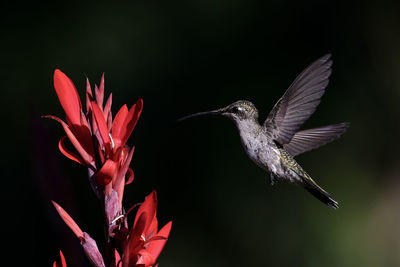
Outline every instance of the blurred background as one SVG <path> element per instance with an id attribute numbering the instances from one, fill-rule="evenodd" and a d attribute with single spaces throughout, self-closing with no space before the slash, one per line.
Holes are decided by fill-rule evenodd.
<path id="1" fill-rule="evenodd" d="M 132 167 L 135 173 L 135 182 L 126 188 L 124 201 L 126 208 L 142 200 L 155 188 L 159 196 L 158 216 L 161 224 L 174 220 L 170 238 L 159 260 L 160 266 L 364 266 L 400 266 L 400 156 L 398 140 L 400 133 L 400 8 L 391 1 L 271 1 L 237 0 L 135 1 L 104 2 L 14 2 L 2 7 L 1 77 L 3 133 L 3 175 L 2 234 L 10 259 L 20 266 L 50 266 L 62 248 L 69 266 L 89 266 L 77 239 L 56 214 L 49 200 L 56 200 L 103 248 L 102 216 L 98 202 L 89 185 L 85 168 L 67 159 L 58 151 L 57 142 L 64 132 L 56 122 L 39 118 L 46 113 L 65 118 L 52 84 L 53 69 L 59 68 L 73 80 L 80 94 L 84 96 L 86 76 L 94 85 L 105 72 L 106 94 L 113 92 L 113 113 L 124 103 L 131 105 L 141 96 L 144 100 L 144 111 L 128 144 L 136 146 Z M 204 117 L 176 124 L 176 119 L 191 113 L 218 108 L 240 99 L 250 100 L 259 108 L 261 123 L 295 77 L 309 64 L 326 53 L 332 53 L 334 64 L 330 83 L 317 111 L 303 127 L 308 128 L 346 121 L 352 125 L 340 140 L 296 158 L 306 171 L 339 201 L 340 209 L 333 211 L 300 188 L 283 183 L 270 187 L 268 175 L 247 158 L 233 123 L 223 117 Z"/>

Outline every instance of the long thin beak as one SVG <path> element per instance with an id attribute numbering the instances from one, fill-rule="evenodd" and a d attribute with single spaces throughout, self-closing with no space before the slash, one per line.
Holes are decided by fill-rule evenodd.
<path id="1" fill-rule="evenodd" d="M 177 120 L 177 122 L 181 122 L 181 121 L 195 117 L 206 115 L 218 115 L 223 113 L 224 111 L 224 109 L 220 109 L 216 110 L 209 111 L 203 112 L 201 112 L 189 115 L 181 118 Z"/>

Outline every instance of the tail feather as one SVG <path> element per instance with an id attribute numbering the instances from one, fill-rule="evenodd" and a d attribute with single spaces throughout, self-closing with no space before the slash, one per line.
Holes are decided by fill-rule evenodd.
<path id="1" fill-rule="evenodd" d="M 338 209 L 338 202 L 331 197 L 327 192 L 317 185 L 317 184 L 301 167 L 285 149 L 279 149 L 280 153 L 281 163 L 287 168 L 296 174 L 299 177 L 295 177 L 296 179 L 304 188 L 321 201 L 334 209 Z M 301 182 L 297 180 L 300 178 Z"/>
<path id="2" fill-rule="evenodd" d="M 305 187 L 305 189 L 318 199 L 321 201 L 334 209 L 336 209 L 339 207 L 338 202 L 334 199 L 325 191 L 318 187 L 311 184 L 307 184 Z"/>

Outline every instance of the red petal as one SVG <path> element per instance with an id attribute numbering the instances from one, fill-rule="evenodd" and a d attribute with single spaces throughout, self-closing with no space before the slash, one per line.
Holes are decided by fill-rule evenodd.
<path id="1" fill-rule="evenodd" d="M 148 214 L 144 213 L 137 218 L 136 225 L 132 227 L 129 234 L 129 238 L 123 254 L 123 266 L 132 266 L 136 263 L 138 250 L 139 251 L 142 247 L 144 242 L 141 238 L 141 236 L 144 230 L 147 219 L 147 215 Z"/>
<path id="2" fill-rule="evenodd" d="M 96 101 L 98 104 L 98 105 L 102 107 L 103 106 L 104 96 L 104 74 L 103 72 L 101 79 L 99 87 L 96 93 Z"/>
<path id="3" fill-rule="evenodd" d="M 103 113 L 99 107 L 95 102 L 92 102 L 92 106 L 93 112 L 98 128 L 99 131 L 103 141 L 104 145 L 106 148 L 107 150 L 107 147 L 111 142 L 109 135 L 107 124 L 105 119 Z"/>
<path id="4" fill-rule="evenodd" d="M 66 261 L 64 256 L 61 250 L 60 249 L 60 253 L 61 265 L 63 267 L 67 267 Z"/>
<path id="5" fill-rule="evenodd" d="M 122 199 L 122 195 L 120 195 L 121 188 L 122 186 L 122 191 L 125 185 L 126 175 L 129 168 L 129 165 L 131 161 L 133 156 L 134 148 L 132 148 L 125 160 L 126 161 L 122 162 L 122 166 L 118 172 L 118 174 L 113 185 L 113 186 L 118 193 L 119 191 L 119 195 L 120 199 Z M 130 180 L 133 177 L 129 177 Z M 121 151 L 125 151 L 123 150 L 118 150 Z"/>
<path id="6" fill-rule="evenodd" d="M 118 112 L 115 117 L 113 122 L 112 129 L 112 136 L 114 141 L 115 147 L 115 149 L 119 148 L 121 145 L 121 140 L 123 131 L 124 123 L 125 120 L 128 114 L 128 109 L 126 105 L 123 105 Z"/>
<path id="7" fill-rule="evenodd" d="M 122 171 L 125 173 L 129 168 L 129 166 L 132 160 L 133 155 L 135 148 L 136 147 L 132 147 L 132 148 L 129 153 L 127 157 L 123 163 L 122 167 Z"/>
<path id="8" fill-rule="evenodd" d="M 129 168 L 126 174 L 125 179 L 126 180 L 125 185 L 128 185 L 133 182 L 134 178 L 134 173 L 132 169 L 130 168 Z"/>
<path id="9" fill-rule="evenodd" d="M 161 236 L 156 235 L 150 238 L 151 239 L 146 239 L 145 244 L 155 241 L 160 240 L 166 240 L 166 238 Z"/>
<path id="10" fill-rule="evenodd" d="M 98 88 L 96 84 L 95 85 L 95 97 L 96 101 L 95 102 L 99 105 L 101 110 L 102 110 L 103 98 L 101 98 L 102 101 L 100 102 L 99 100 L 101 96 L 99 95 L 100 93 Z"/>
<path id="11" fill-rule="evenodd" d="M 136 104 L 133 105 L 129 111 L 124 123 L 125 127 L 122 138 L 121 139 L 121 145 L 125 144 L 129 138 L 133 130 L 136 125 L 142 111 L 143 107 L 143 100 L 139 99 Z"/>
<path id="12" fill-rule="evenodd" d="M 61 138 L 59 142 L 59 149 L 63 155 L 72 160 L 77 162 L 82 165 L 85 165 L 85 163 L 83 159 L 78 155 L 68 150 L 65 145 L 64 142 L 67 137 L 68 136 L 65 136 Z"/>
<path id="13" fill-rule="evenodd" d="M 147 213 L 147 216 L 148 220 L 147 220 L 145 228 L 143 232 L 147 233 L 151 223 L 152 223 L 153 219 L 156 215 L 157 203 L 157 196 L 156 191 L 154 191 L 148 195 L 145 199 L 145 200 L 137 212 L 136 217 L 134 223 L 134 228 L 136 224 L 139 216 L 143 213 Z"/>
<path id="14" fill-rule="evenodd" d="M 102 165 L 105 161 L 105 154 L 104 156 L 105 151 L 103 150 L 104 146 L 102 138 L 100 135 L 100 134 L 96 127 L 96 129 L 95 136 L 98 144 L 96 148 L 97 148 L 97 153 L 99 157 L 99 159 Z"/>
<path id="15" fill-rule="evenodd" d="M 106 102 L 103 113 L 104 113 L 104 117 L 107 118 L 107 125 L 108 123 L 108 118 L 110 117 L 111 113 L 112 98 L 112 94 L 110 94 Z M 111 127 L 110 126 L 109 131 L 111 131 Z"/>
<path id="16" fill-rule="evenodd" d="M 116 266 L 117 267 L 121 265 L 121 258 L 116 248 L 114 251 L 115 256 L 115 260 Z"/>
<path id="17" fill-rule="evenodd" d="M 57 68 L 54 73 L 54 86 L 59 99 L 62 106 L 67 116 L 67 120 L 73 124 L 80 125 L 81 105 L 80 99 L 75 87 L 72 81 L 62 72 Z"/>
<path id="18" fill-rule="evenodd" d="M 66 261 L 64 256 L 61 250 L 60 251 L 60 263 L 57 263 L 56 260 L 53 264 L 53 267 L 67 267 Z"/>
<path id="19" fill-rule="evenodd" d="M 80 127 L 88 129 L 91 136 L 89 125 L 86 117 L 82 110 L 81 111 L 81 124 L 82 126 Z"/>
<path id="20" fill-rule="evenodd" d="M 112 129 L 112 113 L 110 109 L 110 113 L 109 111 L 107 119 L 107 125 L 110 133 Z"/>
<path id="21" fill-rule="evenodd" d="M 156 216 L 154 216 L 152 221 L 146 233 L 145 232 L 146 236 L 146 240 L 150 239 L 150 238 L 154 237 L 155 234 L 156 236 L 158 229 L 158 221 Z"/>
<path id="22" fill-rule="evenodd" d="M 94 162 L 93 153 L 93 152 L 88 149 L 91 148 L 91 143 L 87 142 L 89 141 L 84 140 L 85 144 L 82 144 L 81 145 L 81 140 L 78 140 L 77 138 L 66 123 L 60 119 L 54 116 L 48 115 L 46 116 L 42 116 L 44 117 L 53 119 L 59 122 L 62 126 L 64 130 L 71 142 L 82 158 L 88 166 L 92 166 Z M 84 148 L 84 145 L 88 148 Z M 85 150 L 87 149 L 90 151 Z"/>
<path id="23" fill-rule="evenodd" d="M 168 222 L 157 234 L 157 236 L 159 236 L 163 237 L 167 239 L 169 238 L 169 236 L 172 226 L 172 221 Z"/>
<path id="24" fill-rule="evenodd" d="M 70 126 L 71 131 L 72 131 L 86 152 L 92 156 L 93 159 L 94 155 L 94 152 L 92 135 L 91 131 L 88 125 L 83 121 L 86 121 L 86 118 L 82 119 L 84 120 L 80 120 L 84 123 L 81 125 L 74 125 Z"/>
<path id="25" fill-rule="evenodd" d="M 74 233 L 80 240 L 83 240 L 84 236 L 82 231 L 76 223 L 64 209 L 54 201 L 52 201 L 53 204 L 60 216 L 67 225 Z"/>
<path id="26" fill-rule="evenodd" d="M 86 109 L 88 114 L 91 109 L 91 101 L 94 101 L 93 96 L 89 80 L 88 79 L 87 77 L 86 79 Z"/>
<path id="27" fill-rule="evenodd" d="M 157 234 L 157 236 L 162 238 L 159 240 L 155 240 L 150 242 L 147 249 L 153 256 L 155 259 L 156 261 L 160 254 L 169 236 L 171 229 L 172 225 L 172 221 L 169 221 Z"/>
<path id="28" fill-rule="evenodd" d="M 98 131 L 98 129 L 94 113 L 92 112 L 90 112 L 91 118 L 90 123 L 91 121 L 91 127 L 93 134 L 96 134 Z M 93 110 L 92 106 L 90 109 Z"/>
<path id="29" fill-rule="evenodd" d="M 111 160 L 107 160 L 104 164 L 100 170 L 96 175 L 97 181 L 101 186 L 104 186 L 108 184 L 112 181 L 116 174 L 117 168 L 117 163 Z"/>
<path id="30" fill-rule="evenodd" d="M 149 266 L 149 267 L 154 265 L 156 260 L 151 253 L 146 250 L 147 249 L 141 249 L 138 254 L 141 255 L 136 263 L 137 265 L 142 264 L 146 267 Z"/>

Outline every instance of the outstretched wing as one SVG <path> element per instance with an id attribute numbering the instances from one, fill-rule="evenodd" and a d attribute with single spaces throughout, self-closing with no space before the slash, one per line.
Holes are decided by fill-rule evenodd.
<path id="1" fill-rule="evenodd" d="M 348 127 L 350 123 L 342 123 L 338 124 L 332 125 L 301 131 L 295 133 L 290 142 L 283 145 L 284 149 L 293 157 L 300 154 L 310 150 L 315 149 L 332 141 L 340 137 L 345 131 Z"/>
<path id="2" fill-rule="evenodd" d="M 332 55 L 328 54 L 314 62 L 309 66 L 297 77 L 284 94 L 275 105 L 264 123 L 264 126 L 268 132 L 271 132 L 275 140 L 282 145 L 289 143 L 292 138 L 298 129 L 313 113 L 317 107 L 328 83 L 331 72 L 332 61 L 328 59 Z"/>

